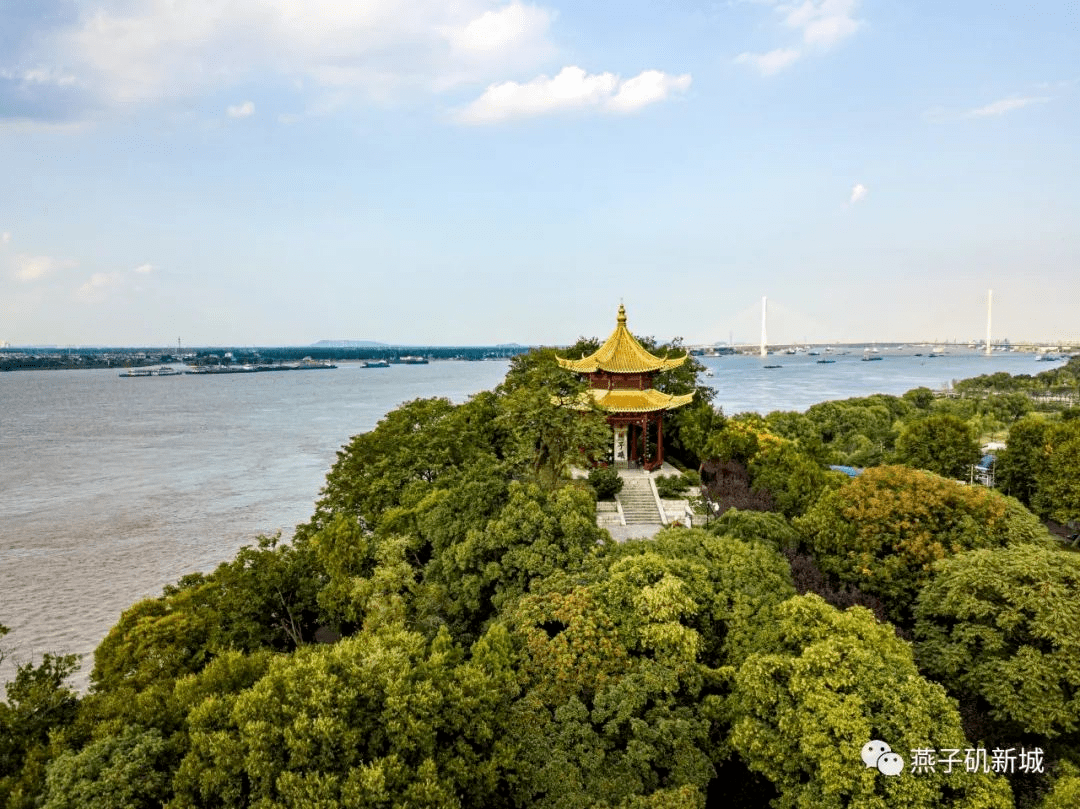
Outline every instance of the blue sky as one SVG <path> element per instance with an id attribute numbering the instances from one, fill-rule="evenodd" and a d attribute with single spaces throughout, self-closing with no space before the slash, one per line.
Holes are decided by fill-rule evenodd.
<path id="1" fill-rule="evenodd" d="M 871 2 L 867 0 L 771 0 L 538 3 L 475 0 L 334 2 L 330 0 L 44 0 L 6 3 L 0 16 L 0 340 L 14 344 L 301 344 L 333 338 L 440 344 L 557 343 L 610 332 L 621 299 L 634 332 L 695 342 L 758 339 L 761 296 L 769 296 L 770 338 L 780 341 L 972 339 L 985 335 L 987 289 L 994 289 L 994 336 L 1020 340 L 1080 339 L 1080 9 L 1064 2 Z"/>

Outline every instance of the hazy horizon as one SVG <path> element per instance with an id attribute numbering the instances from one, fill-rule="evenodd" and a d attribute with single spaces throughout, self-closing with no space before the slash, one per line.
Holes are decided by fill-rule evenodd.
<path id="1" fill-rule="evenodd" d="M 316 341 L 311 343 L 291 343 L 275 342 L 258 344 L 241 342 L 182 346 L 180 352 L 185 354 L 191 351 L 213 349 L 245 349 L 258 350 L 314 348 L 333 349 L 392 349 L 515 348 L 527 349 L 540 348 L 564 348 L 574 344 L 569 342 L 530 345 L 513 342 L 503 343 L 484 342 L 465 344 L 404 342 L 400 343 L 388 343 L 371 341 Z M 982 350 L 985 344 L 974 338 L 970 340 L 904 341 L 859 340 L 844 342 L 819 342 L 796 340 L 784 342 L 769 341 L 768 347 L 851 347 L 876 346 L 884 348 L 932 346 L 952 346 Z M 147 350 L 177 353 L 176 349 L 168 344 L 71 344 L 44 343 L 38 344 L 0 345 L 0 351 L 30 350 L 117 350 L 121 351 Z M 1061 342 L 1010 340 L 1006 343 L 998 343 L 995 337 L 994 349 L 1012 346 L 1023 348 L 1048 345 L 1074 347 L 1079 346 L 1075 340 Z M 687 347 L 698 348 L 722 347 L 755 348 L 760 345 L 760 341 L 737 340 L 733 342 L 719 341 L 708 343 L 684 343 Z M 338 345 L 339 342 L 354 343 L 347 345 Z M 605 337 L 593 336 L 602 341 Z"/>
<path id="2" fill-rule="evenodd" d="M 302 15 L 280 0 L 148 0 L 45 0 L 8 9 L 0 43 L 0 159 L 9 191 L 0 202 L 0 340 L 15 345 L 167 345 L 308 344 L 325 334 L 363 333 L 399 345 L 561 344 L 610 333 L 620 299 L 635 333 L 696 344 L 758 340 L 761 296 L 768 296 L 770 343 L 968 342 L 986 336 L 987 290 L 993 289 L 993 338 L 1044 343 L 1080 339 L 1074 301 L 1080 298 L 1080 69 L 1075 6 L 1047 2 L 882 4 L 860 0 L 736 0 L 676 3 L 482 1 L 305 5 Z"/>

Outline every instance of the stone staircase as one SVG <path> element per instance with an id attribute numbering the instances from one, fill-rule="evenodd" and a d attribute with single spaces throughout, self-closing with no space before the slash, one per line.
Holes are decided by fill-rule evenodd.
<path id="1" fill-rule="evenodd" d="M 622 518 L 615 501 L 600 501 L 597 503 L 596 516 L 597 526 L 603 528 L 608 528 L 622 525 Z"/>
<path id="2" fill-rule="evenodd" d="M 663 522 L 657 506 L 650 480 L 645 474 L 623 475 L 623 487 L 616 497 L 622 509 L 626 524 L 653 524 L 658 525 Z"/>

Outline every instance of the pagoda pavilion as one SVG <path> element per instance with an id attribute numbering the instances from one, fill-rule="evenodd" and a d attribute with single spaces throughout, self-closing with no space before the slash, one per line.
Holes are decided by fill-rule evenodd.
<path id="1" fill-rule="evenodd" d="M 648 471 L 659 468 L 663 461 L 663 445 L 662 422 L 664 412 L 686 405 L 693 399 L 694 393 L 679 395 L 667 394 L 653 388 L 653 380 L 657 373 L 678 367 L 686 361 L 687 355 L 674 359 L 657 357 L 644 348 L 627 329 L 625 309 L 620 303 L 615 330 L 599 349 L 589 356 L 576 360 L 557 358 L 561 367 L 588 377 L 590 395 L 597 405 L 608 413 L 607 421 L 614 429 L 614 461 L 617 468 L 639 463 Z M 655 452 L 650 452 L 650 445 L 655 439 Z"/>

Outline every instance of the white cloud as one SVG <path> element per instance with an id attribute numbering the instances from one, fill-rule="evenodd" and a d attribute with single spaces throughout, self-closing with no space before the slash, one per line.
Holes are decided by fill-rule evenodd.
<path id="1" fill-rule="evenodd" d="M 88 125 L 85 120 L 56 122 L 44 119 L 14 118 L 0 118 L 0 133 L 28 134 L 51 133 L 69 134 L 84 131 Z"/>
<path id="2" fill-rule="evenodd" d="M 0 70 L 0 77 L 25 84 L 48 84 L 63 87 L 73 86 L 77 83 L 76 77 L 71 73 L 47 66 L 43 66 L 17 71 L 9 69 Z"/>
<path id="3" fill-rule="evenodd" d="M 229 118 L 243 118 L 248 117 L 254 114 L 255 110 L 254 102 L 249 100 L 237 105 L 230 105 L 226 111 Z"/>
<path id="4" fill-rule="evenodd" d="M 110 289 L 121 287 L 127 287 L 131 282 L 131 274 L 138 276 L 146 276 L 152 273 L 155 268 L 151 263 L 145 263 L 135 267 L 129 272 L 122 271 L 102 272 L 93 273 L 77 290 L 79 297 L 90 300 L 101 300 Z"/>
<path id="5" fill-rule="evenodd" d="M 100 297 L 103 292 L 110 287 L 115 285 L 121 281 L 121 275 L 118 271 L 110 273 L 95 273 L 79 288 L 78 292 L 81 297 L 94 299 Z"/>
<path id="6" fill-rule="evenodd" d="M 859 0 L 805 0 L 801 4 L 794 6 L 781 5 L 777 8 L 785 15 L 784 23 L 800 31 L 804 42 L 808 45 L 828 49 L 855 33 L 864 23 L 853 16 Z"/>
<path id="7" fill-rule="evenodd" d="M 637 76 L 622 83 L 617 92 L 606 104 L 607 109 L 618 112 L 631 112 L 652 103 L 667 99 L 674 92 L 685 92 L 693 81 L 690 74 L 671 76 L 656 70 L 646 70 Z"/>
<path id="8" fill-rule="evenodd" d="M 253 78 L 279 77 L 283 83 L 303 82 L 307 93 L 342 87 L 374 97 L 396 96 L 406 91 L 428 92 L 466 81 L 492 81 L 509 66 L 530 70 L 554 50 L 546 37 L 555 12 L 515 0 L 413 0 L 405 5 L 395 0 L 369 0 L 344 3 L 337 0 L 189 0 L 100 0 L 75 26 L 54 37 L 42 52 L 53 63 L 68 65 L 79 80 L 110 102 L 153 101 L 231 86 Z"/>
<path id="9" fill-rule="evenodd" d="M 24 281 L 34 281 L 43 278 L 58 269 L 74 266 L 74 262 L 66 260 L 61 260 L 48 256 L 34 256 L 27 254 L 19 254 L 14 259 L 14 274 L 17 279 Z"/>
<path id="10" fill-rule="evenodd" d="M 538 7 L 525 5 L 519 2 L 513 2 L 498 9 L 485 12 L 461 28 L 448 30 L 447 37 L 454 48 L 462 51 L 487 54 L 504 52 L 509 49 L 530 45 L 536 38 L 546 34 L 554 13 Z"/>
<path id="11" fill-rule="evenodd" d="M 526 117 L 561 110 L 598 105 L 611 96 L 618 86 L 618 78 L 611 73 L 589 75 L 581 68 L 574 66 L 563 67 L 558 75 L 553 78 L 543 75 L 525 84 L 509 81 L 489 86 L 481 96 L 464 110 L 461 116 L 462 120 L 472 123 L 482 123 L 517 117 Z"/>
<path id="12" fill-rule="evenodd" d="M 868 195 L 868 190 L 866 186 L 860 183 L 856 183 L 851 190 L 849 201 L 849 204 L 853 205 L 864 199 Z"/>
<path id="13" fill-rule="evenodd" d="M 468 123 L 490 123 L 508 119 L 535 116 L 567 110 L 590 108 L 615 112 L 629 112 L 666 98 L 674 91 L 685 91 L 691 83 L 691 75 L 670 76 L 659 71 L 649 70 L 624 81 L 612 73 L 588 74 L 578 66 L 566 66 L 553 78 L 543 75 L 525 84 L 509 81 L 489 86 L 482 95 L 460 113 L 459 120 Z"/>
<path id="14" fill-rule="evenodd" d="M 0 236 L 0 243 L 6 245 L 10 243 L 11 239 L 11 234 L 8 232 L 3 232 Z"/>
<path id="15" fill-rule="evenodd" d="M 999 116 L 1024 107 L 1034 104 L 1044 103 L 1050 100 L 1049 97 L 1040 96 L 1036 97 L 1012 97 L 998 100 L 980 108 L 971 110 L 967 113 L 968 117 L 978 117 Z"/>
<path id="16" fill-rule="evenodd" d="M 819 52 L 828 50 L 855 33 L 864 25 L 864 21 L 854 17 L 859 0 L 804 0 L 800 3 L 779 2 L 775 0 L 760 0 L 761 4 L 770 6 L 782 17 L 784 25 L 798 32 L 806 49 Z M 736 63 L 752 66 L 763 75 L 772 75 L 790 66 L 804 55 L 803 48 L 782 47 L 763 53 L 743 52 L 734 59 Z"/>
<path id="17" fill-rule="evenodd" d="M 801 54 L 798 49 L 783 48 L 773 50 L 763 54 L 743 53 L 736 57 L 735 62 L 739 64 L 747 64 L 755 68 L 763 75 L 772 75 L 782 70 L 797 61 Z"/>

